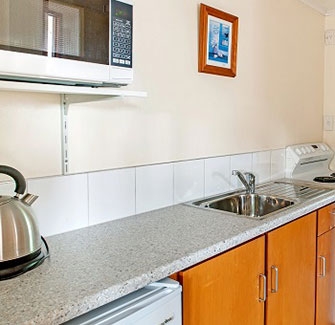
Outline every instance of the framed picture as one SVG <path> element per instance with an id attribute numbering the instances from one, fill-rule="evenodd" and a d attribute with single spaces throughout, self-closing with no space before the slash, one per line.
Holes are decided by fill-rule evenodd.
<path id="1" fill-rule="evenodd" d="M 237 59 L 237 49 L 238 27 L 238 17 L 232 15 L 200 3 L 200 15 L 199 38 L 199 48 L 198 71 L 213 74 L 215 74 L 232 77 L 236 77 Z"/>

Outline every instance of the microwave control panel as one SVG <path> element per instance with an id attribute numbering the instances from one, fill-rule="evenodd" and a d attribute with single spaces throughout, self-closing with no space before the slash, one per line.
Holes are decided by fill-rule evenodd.
<path id="1" fill-rule="evenodd" d="M 132 68 L 132 46 L 133 24 L 133 6 L 127 3 L 115 0 L 111 0 L 111 65 L 123 67 Z"/>

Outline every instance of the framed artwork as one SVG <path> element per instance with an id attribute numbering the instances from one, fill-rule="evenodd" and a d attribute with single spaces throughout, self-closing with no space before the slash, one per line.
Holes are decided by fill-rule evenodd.
<path id="1" fill-rule="evenodd" d="M 204 4 L 200 4 L 199 46 L 198 71 L 201 72 L 226 76 L 232 77 L 236 77 L 237 59 L 238 19 L 238 17 L 232 15 L 208 6 Z"/>

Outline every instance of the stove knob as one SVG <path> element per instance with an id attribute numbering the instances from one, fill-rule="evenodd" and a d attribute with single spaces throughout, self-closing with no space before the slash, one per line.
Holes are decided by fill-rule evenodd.
<path id="1" fill-rule="evenodd" d="M 306 150 L 305 147 L 302 147 L 301 150 L 303 154 L 306 154 Z"/>

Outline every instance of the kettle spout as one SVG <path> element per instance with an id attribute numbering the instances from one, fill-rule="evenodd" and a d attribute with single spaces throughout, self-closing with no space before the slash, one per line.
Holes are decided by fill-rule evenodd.
<path id="1" fill-rule="evenodd" d="M 21 199 L 21 201 L 30 206 L 35 202 L 38 197 L 37 195 L 33 195 L 33 194 L 28 193 L 24 195 Z"/>

